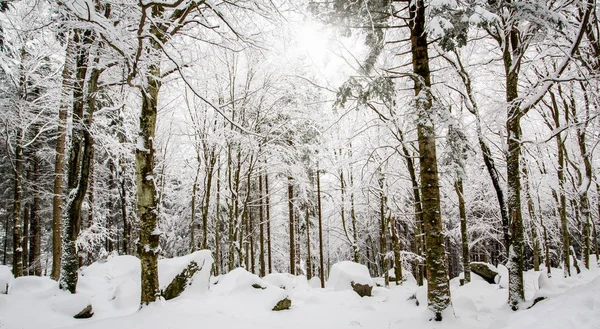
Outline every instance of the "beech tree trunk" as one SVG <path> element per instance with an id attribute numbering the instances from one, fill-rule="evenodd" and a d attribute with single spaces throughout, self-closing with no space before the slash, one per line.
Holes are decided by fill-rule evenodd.
<path id="1" fill-rule="evenodd" d="M 141 304 L 145 305 L 155 301 L 160 294 L 158 276 L 159 232 L 157 226 L 157 212 L 158 202 L 156 190 L 154 171 L 154 159 L 155 151 L 153 143 L 156 127 L 158 96 L 161 86 L 160 76 L 161 78 L 160 61 L 158 60 L 149 65 L 146 78 L 147 86 L 142 92 L 142 105 L 140 117 L 140 126 L 138 139 L 141 143 L 136 150 L 136 171 L 138 212 L 140 219 L 140 237 L 138 251 L 141 264 Z M 150 42 L 153 50 L 159 54 L 162 45 L 152 38 Z M 153 17 L 160 17 L 162 12 L 161 7 L 153 6 Z M 156 35 L 160 34 L 154 24 L 150 29 L 152 34 Z"/>

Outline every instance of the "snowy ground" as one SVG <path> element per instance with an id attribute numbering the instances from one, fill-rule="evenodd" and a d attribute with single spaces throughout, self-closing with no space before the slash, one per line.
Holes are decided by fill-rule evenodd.
<path id="1" fill-rule="evenodd" d="M 526 296 L 529 300 L 541 295 L 549 297 L 530 309 L 516 312 L 510 311 L 506 304 L 507 292 L 501 279 L 499 284 L 491 285 L 476 277 L 470 284 L 460 287 L 456 278 L 451 283 L 453 309 L 448 311 L 442 323 L 429 321 L 424 299 L 425 289 L 411 282 L 390 289 L 374 287 L 373 297 L 360 298 L 354 291 L 346 290 L 337 282 L 327 289 L 313 288 L 314 280 L 309 284 L 304 276 L 295 277 L 285 274 L 273 274 L 261 279 L 241 269 L 237 269 L 222 277 L 209 279 L 206 270 L 194 277 L 194 284 L 180 297 L 170 301 L 160 301 L 138 311 L 139 295 L 139 260 L 130 256 L 119 256 L 102 263 L 95 263 L 81 272 L 78 294 L 73 295 L 60 291 L 54 282 L 47 278 L 24 277 L 10 282 L 9 293 L 0 295 L 0 329 L 37 328 L 99 328 L 121 329 L 142 328 L 146 329 L 193 328 L 286 328 L 291 329 L 382 328 L 490 328 L 494 329 L 511 328 L 545 329 L 558 328 L 596 329 L 600 327 L 600 269 L 596 268 L 564 280 L 561 270 L 554 270 L 552 279 L 539 278 L 540 272 L 526 272 Z M 184 258 L 161 261 L 159 265 L 161 288 L 165 286 L 190 259 L 202 260 L 206 255 L 201 252 Z M 90 301 L 96 314 L 90 319 L 78 320 L 71 318 Z M 287 297 L 292 300 L 291 310 L 276 312 L 271 310 L 277 301 Z M 5 279 L 6 267 L 0 267 L 0 285 Z M 415 299 L 409 299 L 415 292 L 421 306 L 416 306 Z M 251 284 L 257 284 L 265 289 L 253 288 Z"/>

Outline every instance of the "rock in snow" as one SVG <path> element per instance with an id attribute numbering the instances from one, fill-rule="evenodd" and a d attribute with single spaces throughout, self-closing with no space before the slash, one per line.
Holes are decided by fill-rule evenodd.
<path id="1" fill-rule="evenodd" d="M 332 266 L 326 287 L 336 291 L 349 290 L 353 290 L 352 283 L 357 284 L 366 285 L 373 287 L 374 284 L 369 272 L 368 268 L 364 265 L 348 261 L 344 261 L 335 264 Z"/>

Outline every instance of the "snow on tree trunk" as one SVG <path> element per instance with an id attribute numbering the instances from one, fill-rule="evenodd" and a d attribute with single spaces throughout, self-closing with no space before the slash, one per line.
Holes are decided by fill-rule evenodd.
<path id="1" fill-rule="evenodd" d="M 430 119 L 432 108 L 432 101 L 430 92 L 431 84 L 430 76 L 427 33 L 425 28 L 426 14 L 425 1 L 419 0 L 410 3 L 411 46 L 413 71 L 419 77 L 413 81 L 416 100 L 420 116 L 417 128 L 420 162 L 419 161 L 420 172 L 423 219 L 425 231 L 425 247 L 428 287 L 428 307 L 434 314 L 434 318 L 437 322 L 442 320 L 442 313 L 451 303 L 444 239 L 440 209 L 439 179 L 437 166 L 436 143 L 435 129 Z"/>

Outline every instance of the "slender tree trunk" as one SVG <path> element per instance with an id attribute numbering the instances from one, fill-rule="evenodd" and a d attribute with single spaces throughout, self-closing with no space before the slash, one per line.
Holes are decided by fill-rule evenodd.
<path id="1" fill-rule="evenodd" d="M 552 104 L 552 116 L 554 120 L 554 127 L 558 132 L 556 135 L 557 151 L 558 155 L 557 156 L 558 165 L 557 169 L 558 187 L 559 214 L 561 227 L 564 268 L 564 277 L 571 276 L 570 266 L 570 237 L 568 227 L 566 208 L 566 199 L 564 187 L 565 183 L 564 168 L 565 170 L 565 159 L 563 142 L 560 130 L 560 113 L 554 93 L 550 93 Z"/>
<path id="2" fill-rule="evenodd" d="M 62 248 L 62 216 L 63 194 L 65 167 L 65 155 L 67 135 L 67 121 L 69 109 L 71 103 L 73 64 L 73 60 L 75 57 L 75 48 L 73 40 L 73 33 L 69 32 L 67 39 L 67 43 L 65 57 L 65 62 L 62 73 L 61 99 L 60 102 L 56 146 L 53 195 L 52 210 L 52 267 L 51 278 L 56 281 L 60 279 Z"/>
<path id="3" fill-rule="evenodd" d="M 320 269 L 319 273 L 321 285 L 321 289 L 325 287 L 324 272 L 324 264 L 323 243 L 323 239 L 322 216 L 321 192 L 320 173 L 319 166 L 317 166 L 317 198 L 318 214 L 319 236 L 319 262 Z M 600 207 L 599 212 L 600 214 Z"/>
<path id="4" fill-rule="evenodd" d="M 441 216 L 439 185 L 435 139 L 435 130 L 432 123 L 428 119 L 432 110 L 432 101 L 429 89 L 431 85 L 429 62 L 427 33 L 425 28 L 426 16 L 425 2 L 421 0 L 410 2 L 410 15 L 411 45 L 413 72 L 420 78 L 415 80 L 414 86 L 415 96 L 419 97 L 419 109 L 420 117 L 417 129 L 420 158 L 420 171 L 423 218 L 425 228 L 427 277 L 428 285 L 428 307 L 434 314 L 434 318 L 437 322 L 442 320 L 442 312 L 451 304 L 449 284 L 446 270 L 447 265 Z"/>
<path id="5" fill-rule="evenodd" d="M 10 226 L 9 228 L 11 216 L 9 214 L 5 214 L 5 219 L 4 232 L 5 230 L 3 249 L 3 265 L 7 265 L 8 244 L 8 237 L 10 230 Z M 3 204 L 3 208 L 7 209 L 6 208 L 6 204 Z"/>
<path id="6" fill-rule="evenodd" d="M 272 260 L 271 237 L 271 233 L 270 210 L 270 198 L 268 178 L 268 174 L 265 174 L 265 193 L 266 197 L 265 202 L 266 211 L 267 233 L 267 245 L 268 267 L 268 273 L 272 273 Z"/>
<path id="7" fill-rule="evenodd" d="M 95 199 L 94 195 L 95 185 L 95 163 L 94 165 L 95 151 L 92 145 L 90 153 L 91 155 L 89 161 L 89 180 L 88 203 L 88 220 L 87 227 L 89 228 L 93 226 L 94 222 L 94 205 Z M 87 254 L 87 265 L 89 266 L 93 261 L 93 255 L 90 249 Z"/>
<path id="8" fill-rule="evenodd" d="M 201 249 L 208 249 L 208 217 L 210 205 L 210 198 L 211 194 L 214 169 L 216 162 L 216 156 L 215 149 L 211 147 L 211 150 L 207 160 L 206 174 L 205 181 L 206 181 L 205 188 L 204 204 L 202 210 L 202 221 L 203 235 L 201 245 Z"/>
<path id="9" fill-rule="evenodd" d="M 263 208 L 264 210 L 263 201 L 263 178 L 262 173 L 259 173 L 258 179 L 259 183 L 258 187 L 259 195 L 258 197 L 259 201 L 259 219 L 260 241 L 260 246 L 259 263 L 260 267 L 259 274 L 263 278 L 266 274 L 265 259 L 264 230 L 264 213 Z"/>
<path id="10" fill-rule="evenodd" d="M 23 152 L 21 144 L 21 132 L 20 129 L 17 133 L 18 139 L 16 144 L 14 161 L 15 163 L 14 173 L 15 187 L 14 192 L 13 215 L 13 274 L 15 278 L 17 278 L 23 275 L 23 271 L 22 254 L 23 250 L 22 245 L 22 229 L 21 216 L 22 188 L 23 156 Z"/>
<path id="11" fill-rule="evenodd" d="M 199 154 L 197 154 L 197 168 L 192 187 L 191 204 L 191 211 L 190 234 L 190 244 L 189 246 L 190 252 L 194 252 L 196 249 L 195 237 L 196 225 L 196 205 L 198 185 L 198 179 L 200 175 L 201 163 Z M 196 151 L 199 153 L 199 150 Z"/>
<path id="12" fill-rule="evenodd" d="M 351 208 L 350 211 L 352 224 L 353 234 L 353 245 L 352 243 L 353 251 L 353 258 L 355 263 L 359 263 L 359 251 L 358 240 L 357 225 L 357 221 L 355 209 L 354 186 L 352 167 L 350 170 L 350 184 L 352 189 L 350 193 Z"/>
<path id="13" fill-rule="evenodd" d="M 306 265 L 307 269 L 306 274 L 308 280 L 312 279 L 312 268 L 311 251 L 310 244 L 311 246 L 310 229 L 310 214 L 308 206 L 307 206 L 305 210 L 306 227 L 307 243 L 307 260 Z"/>
<path id="14" fill-rule="evenodd" d="M 402 150 L 409 174 L 411 182 L 412 192 L 413 192 L 415 220 L 415 231 L 414 235 L 415 253 L 420 256 L 425 256 L 424 252 L 425 248 L 424 229 L 423 214 L 421 200 L 421 196 L 414 163 L 413 160 L 413 156 L 407 147 L 404 141 L 404 135 L 402 131 L 398 129 L 398 136 L 400 137 L 400 141 L 402 145 Z M 422 286 L 425 274 L 425 269 L 421 261 L 417 260 L 416 262 L 416 269 L 415 274 L 418 286 Z"/>
<path id="15" fill-rule="evenodd" d="M 36 155 L 33 156 L 33 186 L 35 186 L 33 193 L 33 203 L 31 211 L 31 219 L 30 226 L 31 230 L 30 249 L 30 274 L 38 276 L 42 276 L 41 251 L 41 231 L 42 233 L 40 216 L 41 206 L 41 200 L 39 187 L 40 181 L 39 163 L 41 159 Z"/>
<path id="16" fill-rule="evenodd" d="M 528 171 L 527 166 L 523 166 L 523 172 L 525 183 L 525 192 L 529 216 L 530 220 L 529 221 L 530 231 L 532 243 L 533 255 L 533 261 L 534 271 L 540 271 L 540 265 L 541 255 L 539 239 L 538 237 L 536 223 L 535 224 L 536 215 L 532 197 L 531 196 L 530 184 Z"/>
<path id="17" fill-rule="evenodd" d="M 93 67 L 88 83 L 88 100 L 85 99 L 84 86 L 89 64 L 90 51 L 87 47 L 93 43 L 91 31 L 76 32 L 74 40 L 77 44 L 80 37 L 82 42 L 77 52 L 76 67 L 76 78 L 74 86 L 73 123 L 72 141 L 69 159 L 69 171 L 67 184 L 70 197 L 67 206 L 67 225 L 63 244 L 64 248 L 62 263 L 62 272 L 60 282 L 62 288 L 75 294 L 78 278 L 79 258 L 76 243 L 81 229 L 82 217 L 82 206 L 88 189 L 94 142 L 90 131 L 95 105 L 95 96 L 98 89 L 97 85 L 100 72 L 98 68 Z M 87 102 L 88 114 L 84 109 Z M 98 58 L 96 57 L 93 64 L 97 64 Z"/>
<path id="18" fill-rule="evenodd" d="M 296 273 L 295 268 L 295 246 L 294 229 L 295 231 L 294 224 L 294 203 L 293 199 L 294 197 L 294 193 L 293 178 L 290 176 L 288 176 L 288 203 L 289 225 L 289 246 L 290 252 L 289 256 L 290 266 L 290 272 L 293 276 Z"/>
<path id="19" fill-rule="evenodd" d="M 23 275 L 29 275 L 29 269 L 30 271 L 29 262 L 29 241 L 30 231 L 29 233 L 30 221 L 31 207 L 29 203 L 25 203 L 23 211 L 23 225 L 22 244 L 21 242 L 22 248 L 22 257 L 23 271 Z"/>
<path id="20" fill-rule="evenodd" d="M 469 240 L 467 226 L 466 208 L 464 199 L 463 184 L 462 178 L 460 178 L 455 181 L 454 187 L 458 197 L 459 203 L 458 202 L 459 207 L 460 227 L 461 231 L 462 251 L 463 270 L 464 274 L 464 279 L 465 283 L 471 282 L 470 269 Z"/>
<path id="21" fill-rule="evenodd" d="M 155 135 L 158 106 L 158 97 L 161 86 L 161 66 L 160 59 L 158 58 L 150 62 L 147 69 L 145 88 L 141 90 L 142 104 L 138 140 L 138 147 L 136 151 L 136 172 L 138 213 L 140 220 L 140 234 L 138 252 L 141 264 L 141 304 L 146 305 L 155 301 L 160 294 L 158 276 L 158 269 L 159 241 L 160 233 L 157 227 L 157 219 L 158 203 L 154 167 L 154 161 L 155 149 L 153 144 Z M 162 42 L 156 39 L 167 38 L 160 29 L 160 25 L 152 25 L 149 29 L 150 34 L 156 37 L 150 39 L 150 46 L 153 53 L 161 54 Z M 162 17 L 164 8 L 155 4 L 152 8 L 152 17 L 158 18 Z"/>
<path id="22" fill-rule="evenodd" d="M 383 273 L 385 286 L 388 287 L 389 285 L 389 281 L 388 260 L 386 256 L 387 252 L 387 227 L 389 224 L 386 220 L 387 205 L 387 200 L 386 196 L 384 192 L 385 180 L 383 173 L 380 173 L 379 183 L 380 193 L 380 219 L 379 217 L 380 225 L 380 248 L 381 268 Z"/>
<path id="23" fill-rule="evenodd" d="M 126 168 L 123 157 L 119 159 L 120 167 L 120 174 L 118 175 L 119 183 L 120 209 L 121 215 L 123 222 L 123 251 L 125 255 L 132 255 L 132 250 L 131 235 L 132 225 L 128 217 L 127 202 L 126 182 L 125 175 L 125 168 Z"/>
<path id="24" fill-rule="evenodd" d="M 220 238 L 221 222 L 220 209 L 221 181 L 221 164 L 219 158 L 219 162 L 217 168 L 216 196 L 215 225 L 215 258 L 216 256 L 215 265 L 215 275 L 220 275 L 222 267 L 222 261 L 220 245 L 221 243 Z"/>
<path id="25" fill-rule="evenodd" d="M 392 242 L 392 248 L 394 255 L 394 270 L 395 282 L 397 286 L 402 282 L 403 278 L 401 256 L 401 249 L 399 237 L 397 230 L 396 222 L 394 217 L 390 215 L 389 220 Z"/>

